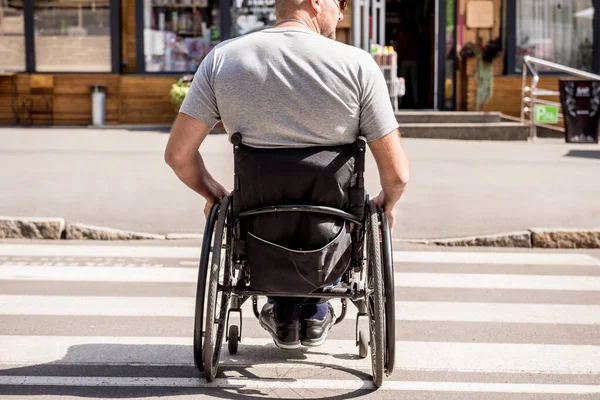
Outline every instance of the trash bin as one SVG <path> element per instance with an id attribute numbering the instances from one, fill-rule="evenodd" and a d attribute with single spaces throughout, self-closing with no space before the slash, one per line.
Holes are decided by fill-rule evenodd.
<path id="1" fill-rule="evenodd" d="M 598 128 L 600 113 L 600 81 L 588 80 L 559 80 L 560 96 L 565 127 L 565 141 L 568 143 L 598 143 Z"/>
<path id="2" fill-rule="evenodd" d="M 92 91 L 91 93 L 92 115 L 92 124 L 95 126 L 101 126 L 105 125 L 106 94 L 106 85 L 99 84 L 95 84 L 91 86 Z"/>

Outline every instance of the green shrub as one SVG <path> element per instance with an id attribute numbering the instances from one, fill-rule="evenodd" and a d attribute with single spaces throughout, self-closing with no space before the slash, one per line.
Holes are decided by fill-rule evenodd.
<path id="1" fill-rule="evenodd" d="M 175 83 L 172 86 L 170 91 L 171 101 L 176 107 L 178 111 L 182 103 L 189 90 L 192 80 L 193 76 L 187 75 L 181 78 Z"/>

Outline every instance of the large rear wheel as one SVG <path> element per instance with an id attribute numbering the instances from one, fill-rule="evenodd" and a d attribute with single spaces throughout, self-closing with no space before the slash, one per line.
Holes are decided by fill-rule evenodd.
<path id="1" fill-rule="evenodd" d="M 216 203 L 212 208 L 206 221 L 201 251 L 197 284 L 195 312 L 193 346 L 193 353 L 195 365 L 200 371 L 204 371 L 203 353 L 204 331 L 205 301 L 209 263 L 211 258 L 212 250 L 211 244 L 213 238 L 213 234 L 219 212 L 220 206 Z"/>
<path id="2" fill-rule="evenodd" d="M 229 198 L 225 198 L 222 202 L 216 227 L 213 248 L 208 287 L 208 294 L 206 300 L 206 308 L 204 354 L 205 377 L 209 383 L 215 379 L 217 373 L 221 349 L 225 332 L 230 295 L 232 290 L 231 261 L 231 251 L 230 253 L 231 235 L 230 222 L 231 210 L 229 206 Z"/>
<path id="3" fill-rule="evenodd" d="M 376 205 L 370 200 L 368 206 L 367 229 L 366 235 L 367 243 L 367 274 L 366 297 L 367 310 L 369 318 L 370 342 L 371 357 L 373 377 L 373 381 L 376 387 L 380 387 L 383 383 L 383 379 L 385 368 L 385 317 L 384 290 L 382 266 L 380 241 L 379 230 L 379 219 Z"/>
<path id="4" fill-rule="evenodd" d="M 385 370 L 387 377 L 393 373 L 395 364 L 395 329 L 396 325 L 395 310 L 395 287 L 393 265 L 393 255 L 391 239 L 391 233 L 388 216 L 385 212 L 380 212 L 381 230 L 382 234 L 381 251 L 383 270 L 385 305 L 385 335 L 386 339 L 385 358 Z"/>

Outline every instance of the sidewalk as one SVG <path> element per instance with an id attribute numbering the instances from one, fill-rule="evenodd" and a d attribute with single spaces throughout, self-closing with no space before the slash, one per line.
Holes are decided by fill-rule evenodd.
<path id="1" fill-rule="evenodd" d="M 562 140 L 544 139 L 534 143 L 462 141 L 406 138 L 404 142 L 411 164 L 411 184 L 397 208 L 397 226 L 393 233 L 395 238 L 423 239 L 474 236 L 527 230 L 533 228 L 568 228 L 587 229 L 600 228 L 600 145 L 565 144 Z M 203 200 L 181 184 L 163 161 L 163 151 L 169 136 L 164 129 L 153 131 L 117 129 L 48 129 L 0 128 L 0 215 L 10 217 L 61 217 L 68 223 L 80 223 L 133 231 L 159 234 L 174 233 L 200 233 L 203 228 Z M 228 188 L 232 186 L 232 150 L 225 135 L 210 135 L 201 150 L 209 171 Z M 379 184 L 375 162 L 369 156 L 366 173 L 367 189 L 373 195 L 378 194 Z"/>

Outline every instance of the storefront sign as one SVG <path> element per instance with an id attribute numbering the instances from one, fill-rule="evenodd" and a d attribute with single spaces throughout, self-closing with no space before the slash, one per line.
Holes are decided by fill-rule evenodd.
<path id="1" fill-rule="evenodd" d="M 534 122 L 537 123 L 556 124 L 558 121 L 558 106 L 553 105 L 549 105 L 536 104 L 534 107 Z"/>
<path id="2" fill-rule="evenodd" d="M 598 128 L 600 113 L 600 81 L 592 81 L 560 80 L 560 94 L 564 117 L 565 125 L 566 142 L 573 143 L 598 143 Z"/>
<path id="3" fill-rule="evenodd" d="M 494 25 L 494 1 L 470 1 L 467 3 L 466 18 L 467 27 L 471 29 L 491 29 Z"/>

